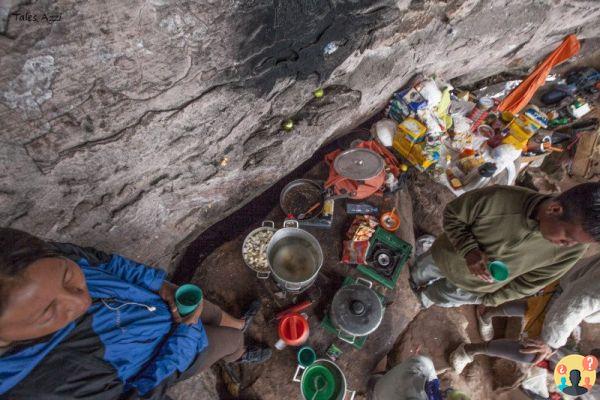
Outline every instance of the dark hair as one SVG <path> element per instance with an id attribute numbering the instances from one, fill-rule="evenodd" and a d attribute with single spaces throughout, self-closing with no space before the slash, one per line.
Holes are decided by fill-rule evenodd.
<path id="1" fill-rule="evenodd" d="M 583 230 L 588 234 L 593 237 L 595 241 L 600 242 L 600 183 L 596 182 L 591 182 L 578 185 L 564 192 L 557 197 L 556 201 L 560 203 L 563 208 L 563 214 L 562 219 L 568 221 L 573 221 L 577 223 L 581 223 Z"/>
<path id="2" fill-rule="evenodd" d="M 34 262 L 40 259 L 59 256 L 58 252 L 49 244 L 41 239 L 22 231 L 14 229 L 0 227 L 0 314 L 2 314 L 4 304 L 5 292 L 8 282 L 20 276 L 26 268 Z"/>

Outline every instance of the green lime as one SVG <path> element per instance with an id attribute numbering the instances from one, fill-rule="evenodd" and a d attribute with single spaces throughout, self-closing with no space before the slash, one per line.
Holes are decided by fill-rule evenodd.
<path id="1" fill-rule="evenodd" d="M 282 125 L 282 127 L 284 130 L 289 132 L 290 131 L 294 128 L 294 121 L 290 119 L 288 120 L 286 120 Z"/>

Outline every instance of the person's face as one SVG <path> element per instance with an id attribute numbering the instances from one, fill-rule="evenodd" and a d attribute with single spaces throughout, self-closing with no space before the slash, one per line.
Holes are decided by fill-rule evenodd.
<path id="1" fill-rule="evenodd" d="M 582 243 L 589 243 L 594 242 L 594 238 L 584 231 L 582 225 L 577 221 L 566 221 L 561 218 L 563 214 L 563 208 L 558 202 L 551 202 L 540 215 L 539 220 L 539 229 L 545 239 L 558 246 L 563 246 L 567 247 Z"/>
<path id="2" fill-rule="evenodd" d="M 76 263 L 67 259 L 59 258 L 45 258 L 34 262 L 25 269 L 21 277 L 15 278 L 14 285 L 5 292 L 6 297 L 3 311 L 0 315 L 0 342 L 8 343 L 36 339 L 56 332 L 84 314 L 91 305 L 91 300 L 82 270 Z"/>

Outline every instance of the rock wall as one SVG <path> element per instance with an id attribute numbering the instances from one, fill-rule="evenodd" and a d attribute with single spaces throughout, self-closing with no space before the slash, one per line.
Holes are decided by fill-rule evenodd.
<path id="1" fill-rule="evenodd" d="M 96 246 L 168 268 L 175 264 L 188 243 L 207 227 L 234 211 L 305 160 L 321 145 L 365 120 L 385 104 L 389 96 L 419 70 L 449 79 L 462 76 L 472 81 L 504 70 L 531 66 L 567 34 L 574 32 L 588 43 L 597 42 L 600 32 L 600 2 L 576 0 L 433 1 L 423 0 L 222 0 L 190 1 L 144 0 L 32 1 L 4 0 L 0 7 L 0 225 L 24 229 L 48 238 Z M 293 117 L 296 128 L 288 134 L 280 129 L 281 121 Z M 318 87 L 325 88 L 326 97 L 317 101 L 311 93 Z"/>

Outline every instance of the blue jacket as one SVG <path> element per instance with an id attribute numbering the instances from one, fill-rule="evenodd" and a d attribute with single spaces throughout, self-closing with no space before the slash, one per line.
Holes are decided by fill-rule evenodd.
<path id="1" fill-rule="evenodd" d="M 166 278 L 165 272 L 142 265 L 117 255 L 113 255 L 104 262 L 91 265 L 87 258 L 79 258 L 77 262 L 84 272 L 89 292 L 94 302 L 84 317 L 68 325 L 43 342 L 19 347 L 0 356 L 0 393 L 9 398 L 26 398 L 28 394 L 34 399 L 36 389 L 40 398 L 130 398 L 150 396 L 151 392 L 172 375 L 185 371 L 208 344 L 206 333 L 200 321 L 196 325 L 174 324 L 168 306 L 157 293 Z M 69 363 L 82 363 L 84 367 L 79 366 L 64 378 L 56 368 L 62 361 L 67 368 Z M 67 380 L 60 394 L 52 385 Z M 51 381 L 45 389 L 45 379 Z M 52 387 L 52 394 L 46 391 Z"/>

